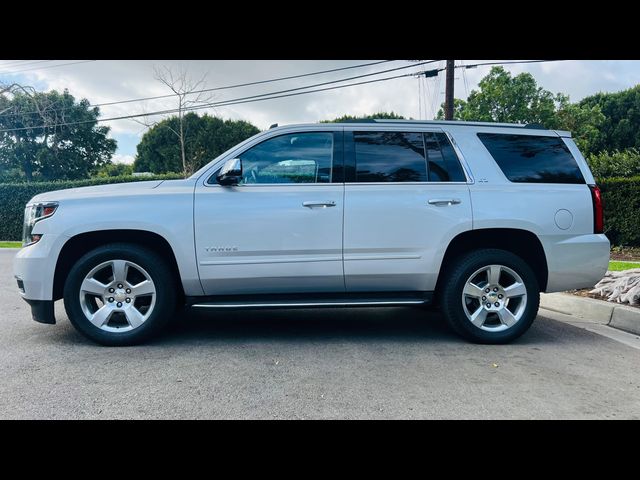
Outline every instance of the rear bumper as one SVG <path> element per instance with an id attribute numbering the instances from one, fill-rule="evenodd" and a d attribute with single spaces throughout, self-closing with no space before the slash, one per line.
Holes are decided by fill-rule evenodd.
<path id="1" fill-rule="evenodd" d="M 40 323 L 49 324 L 54 324 L 56 323 L 54 311 L 54 302 L 50 300 L 34 300 L 24 299 L 30 306 L 33 320 Z"/>
<path id="2" fill-rule="evenodd" d="M 541 238 L 548 263 L 548 278 L 546 292 L 548 293 L 575 289 L 590 288 L 603 278 L 608 268 L 610 253 L 610 242 L 604 234 L 590 234 L 575 236 L 550 236 Z"/>

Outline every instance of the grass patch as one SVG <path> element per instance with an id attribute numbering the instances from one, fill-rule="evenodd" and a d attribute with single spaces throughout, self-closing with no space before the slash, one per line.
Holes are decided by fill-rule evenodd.
<path id="1" fill-rule="evenodd" d="M 612 271 L 622 271 L 632 269 L 640 268 L 640 263 L 629 262 L 619 261 L 610 261 L 609 264 L 609 270 Z"/>
<path id="2" fill-rule="evenodd" d="M 23 245 L 22 244 L 21 242 L 7 241 L 0 241 L 0 248 L 19 248 Z"/>

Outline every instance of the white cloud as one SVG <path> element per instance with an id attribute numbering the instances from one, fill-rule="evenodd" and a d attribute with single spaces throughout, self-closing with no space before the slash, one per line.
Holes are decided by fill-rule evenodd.
<path id="1" fill-rule="evenodd" d="M 154 66 L 159 65 L 185 68 L 194 79 L 207 73 L 206 83 L 208 87 L 217 87 L 334 68 L 368 62 L 355 60 L 347 61 L 122 61 L 101 60 L 94 62 L 32 71 L 24 76 L 48 88 L 67 89 L 78 98 L 86 98 L 94 104 L 170 93 L 167 88 L 154 79 Z M 417 118 L 419 113 L 418 80 L 409 77 L 395 80 L 284 98 L 206 110 L 211 114 L 227 118 L 248 120 L 264 130 L 274 123 L 280 124 L 314 122 L 347 114 L 360 115 L 392 110 L 407 117 Z M 540 85 L 554 92 L 568 93 L 573 102 L 599 91 L 615 91 L 634 86 L 640 77 L 640 61 L 567 61 L 533 64 L 508 65 L 504 68 L 515 74 L 526 71 L 532 73 Z M 215 101 L 260 94 L 353 76 L 408 64 L 403 61 L 254 86 L 215 91 Z M 134 137 L 139 138 L 146 128 L 130 120 L 109 122 L 112 136 L 119 140 L 118 158 L 129 159 L 135 154 Z M 158 99 L 101 107 L 102 118 L 175 108 L 175 99 Z M 438 78 L 428 79 L 421 99 L 423 104 L 423 118 L 432 118 L 443 100 L 444 81 L 442 73 Z M 476 89 L 479 80 L 489 72 L 490 65 L 456 72 L 456 98 L 466 98 L 470 89 Z M 466 60 L 465 64 L 480 63 L 484 60 Z M 421 69 L 435 68 L 435 64 L 416 68 Z M 385 74 L 389 76 L 405 72 L 399 71 Z"/>
<path id="2" fill-rule="evenodd" d="M 112 158 L 112 162 L 114 163 L 131 164 L 134 162 L 134 157 L 133 155 L 129 155 L 117 154 L 116 152 Z"/>

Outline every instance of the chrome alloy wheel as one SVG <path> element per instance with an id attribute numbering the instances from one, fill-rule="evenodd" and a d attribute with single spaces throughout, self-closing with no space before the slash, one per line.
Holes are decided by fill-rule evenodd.
<path id="1" fill-rule="evenodd" d="M 95 267 L 87 274 L 80 287 L 80 303 L 83 313 L 91 323 L 102 330 L 109 332 L 125 332 L 133 330 L 141 326 L 149 317 L 153 311 L 156 300 L 156 287 L 149 274 L 140 266 L 130 261 L 117 259 L 104 262 Z"/>
<path id="2" fill-rule="evenodd" d="M 462 295 L 462 301 L 464 312 L 471 323 L 482 330 L 496 332 L 507 330 L 517 323 L 522 317 L 525 311 L 527 303 L 527 295 L 526 288 L 522 279 L 515 271 L 505 266 L 496 264 L 483 267 L 474 272 L 466 281 Z"/>

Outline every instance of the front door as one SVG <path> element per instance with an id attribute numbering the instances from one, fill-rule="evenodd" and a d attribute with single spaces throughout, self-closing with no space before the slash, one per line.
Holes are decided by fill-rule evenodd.
<path id="1" fill-rule="evenodd" d="M 198 267 L 202 285 L 206 295 L 323 292 L 345 292 L 342 262 L 342 231 L 344 183 L 334 183 L 334 164 L 342 163 L 342 133 L 326 131 L 283 134 L 269 138 L 238 155 L 242 162 L 243 174 L 240 184 L 232 187 L 217 185 L 214 174 L 204 185 L 197 186 L 195 198 L 195 237 Z"/>

